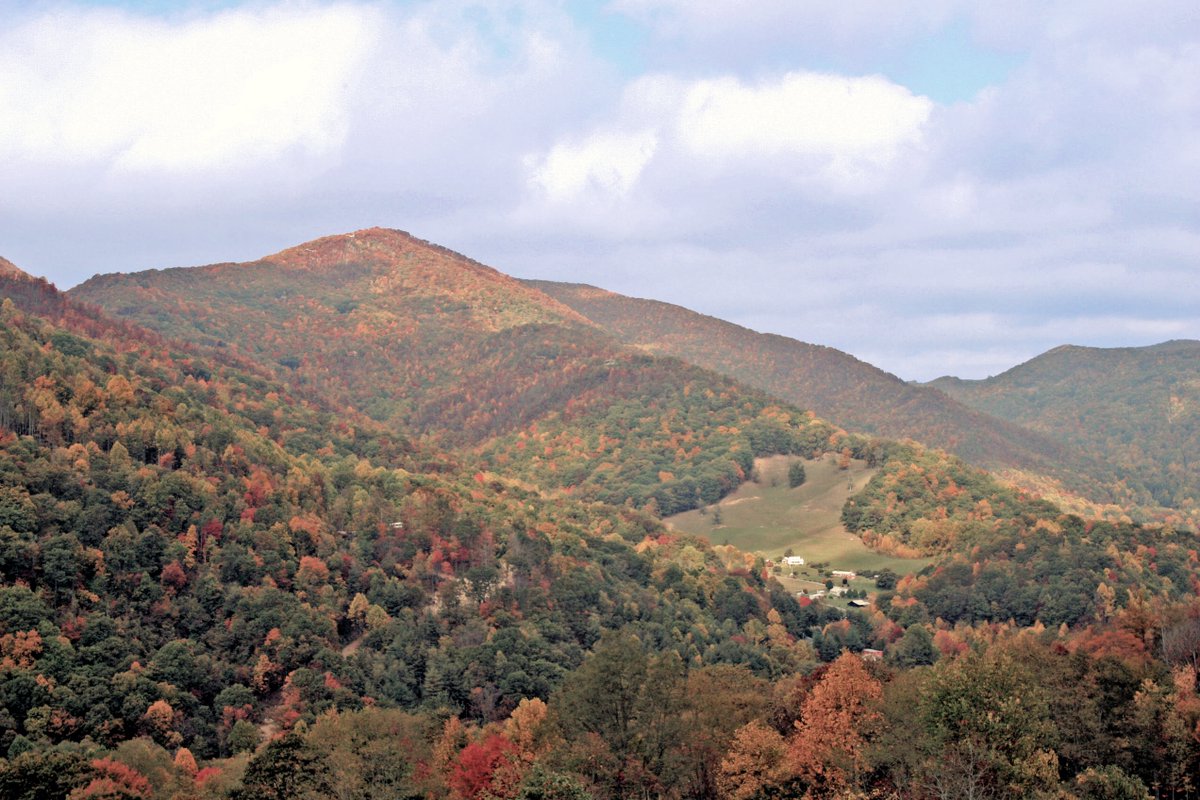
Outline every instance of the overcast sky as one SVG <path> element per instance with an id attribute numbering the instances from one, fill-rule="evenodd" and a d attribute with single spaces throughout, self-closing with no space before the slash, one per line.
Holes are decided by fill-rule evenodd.
<path id="1" fill-rule="evenodd" d="M 411 231 L 517 276 L 587 282 L 632 295 L 671 301 L 755 328 L 841 348 L 907 379 L 994 374 L 1058 344 L 1133 345 L 1200 336 L 1200 3 L 1180 2 L 866 0 L 614 0 L 608 3 L 508 2 L 147 2 L 0 2 L 0 255 L 66 288 L 96 273 L 252 259 L 318 236 L 378 225 Z"/>

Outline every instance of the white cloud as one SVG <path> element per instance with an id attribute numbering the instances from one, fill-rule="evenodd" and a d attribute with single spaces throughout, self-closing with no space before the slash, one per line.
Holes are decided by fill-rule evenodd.
<path id="1" fill-rule="evenodd" d="M 698 157 L 778 156 L 788 154 L 812 155 L 857 159 L 884 164 L 893 158 L 899 146 L 917 141 L 934 104 L 879 76 L 858 77 L 792 72 L 771 81 L 750 86 L 732 77 L 701 81 L 688 88 L 677 120 L 679 139 Z"/>
<path id="2" fill-rule="evenodd" d="M 687 82 L 671 75 L 648 75 L 631 82 L 605 127 L 583 137 L 566 136 L 541 155 L 526 159 L 529 181 L 553 204 L 571 203 L 588 194 L 628 199 L 652 159 L 664 162 L 663 175 L 670 176 L 653 189 L 659 202 L 672 206 L 700 183 L 706 196 L 716 199 L 715 181 L 741 175 L 741 183 L 754 183 L 752 176 L 768 174 L 791 183 L 817 179 L 832 188 L 854 192 L 872 189 L 886 178 L 886 171 L 900 152 L 918 145 L 934 103 L 878 76 L 860 78 L 790 71 L 750 85 L 732 76 Z"/>
<path id="3" fill-rule="evenodd" d="M 349 126 L 344 92 L 375 43 L 375 12 L 361 6 L 283 6 L 222 12 L 206 18 L 156 19 L 115 12 L 65 8 L 52 14 L 34 17 L 0 34 L 0 163 L 12 159 L 49 163 L 103 162 L 116 171 L 184 172 L 243 165 L 262 160 L 325 159 L 338 152 Z"/>
<path id="4" fill-rule="evenodd" d="M 567 141 L 556 144 L 544 158 L 529 161 L 532 168 L 531 183 L 541 188 L 551 201 L 560 202 L 571 201 L 587 193 L 621 197 L 627 196 L 642 171 L 653 156 L 658 142 L 655 131 L 646 130 L 634 133 L 601 132 L 593 134 L 578 142 Z"/>

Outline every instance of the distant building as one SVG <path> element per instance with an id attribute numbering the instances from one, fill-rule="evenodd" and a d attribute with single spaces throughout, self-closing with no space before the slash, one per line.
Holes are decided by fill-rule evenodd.
<path id="1" fill-rule="evenodd" d="M 840 586 L 836 586 L 828 590 L 828 594 L 833 597 L 840 597 L 844 595 L 849 591 L 847 587 Z"/>
<path id="2" fill-rule="evenodd" d="M 798 556 L 787 556 L 783 558 L 783 564 L 787 566 L 805 566 L 805 559 Z"/>
<path id="3" fill-rule="evenodd" d="M 852 607 L 859 608 L 864 608 L 869 607 L 870 603 L 868 601 L 859 599 L 853 599 L 848 601 L 848 605 Z"/>
<path id="4" fill-rule="evenodd" d="M 882 660 L 884 654 L 881 650 L 868 648 L 863 650 L 861 654 L 862 660 L 874 661 L 878 661 Z"/>
<path id="5" fill-rule="evenodd" d="M 855 571 L 833 570 L 831 574 L 833 577 L 837 577 L 849 579 L 854 579 L 857 577 Z"/>

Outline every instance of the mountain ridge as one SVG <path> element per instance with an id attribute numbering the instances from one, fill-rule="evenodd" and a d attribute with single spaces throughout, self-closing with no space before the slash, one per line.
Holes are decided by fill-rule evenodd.
<path id="1" fill-rule="evenodd" d="M 912 385 L 940 388 L 943 384 L 952 386 L 985 384 L 1019 372 L 1028 365 L 1050 358 L 1066 358 L 1089 355 L 1104 357 L 1111 356 L 1136 356 L 1140 354 L 1169 353 L 1200 350 L 1200 340 L 1186 339 L 1171 339 L 1149 345 L 1104 347 L 1066 343 L 1051 348 L 1024 361 L 1014 365 L 994 375 L 983 378 L 965 378 L 947 374 L 925 382 L 915 381 Z"/>
<path id="2" fill-rule="evenodd" d="M 533 280 L 526 282 L 561 300 L 624 342 L 650 352 L 669 354 L 730 376 L 796 404 L 847 429 L 894 438 L 909 438 L 953 452 L 987 469 L 1012 468 L 1052 474 L 1060 461 L 1082 458 L 1046 436 L 973 409 L 940 390 L 913 386 L 892 374 L 834 348 L 806 343 L 776 334 L 763 333 L 662 301 L 632 298 L 589 285 Z"/>

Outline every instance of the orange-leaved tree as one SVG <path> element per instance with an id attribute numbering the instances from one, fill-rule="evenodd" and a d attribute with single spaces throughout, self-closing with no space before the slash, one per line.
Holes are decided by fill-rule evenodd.
<path id="1" fill-rule="evenodd" d="M 860 657 L 846 651 L 833 662 L 803 702 L 800 719 L 794 724 L 798 732 L 790 739 L 788 759 L 792 769 L 809 787 L 810 797 L 829 797 L 859 786 L 867 768 L 865 746 L 881 719 L 875 705 L 882 695 L 882 685 L 869 673 Z"/>

